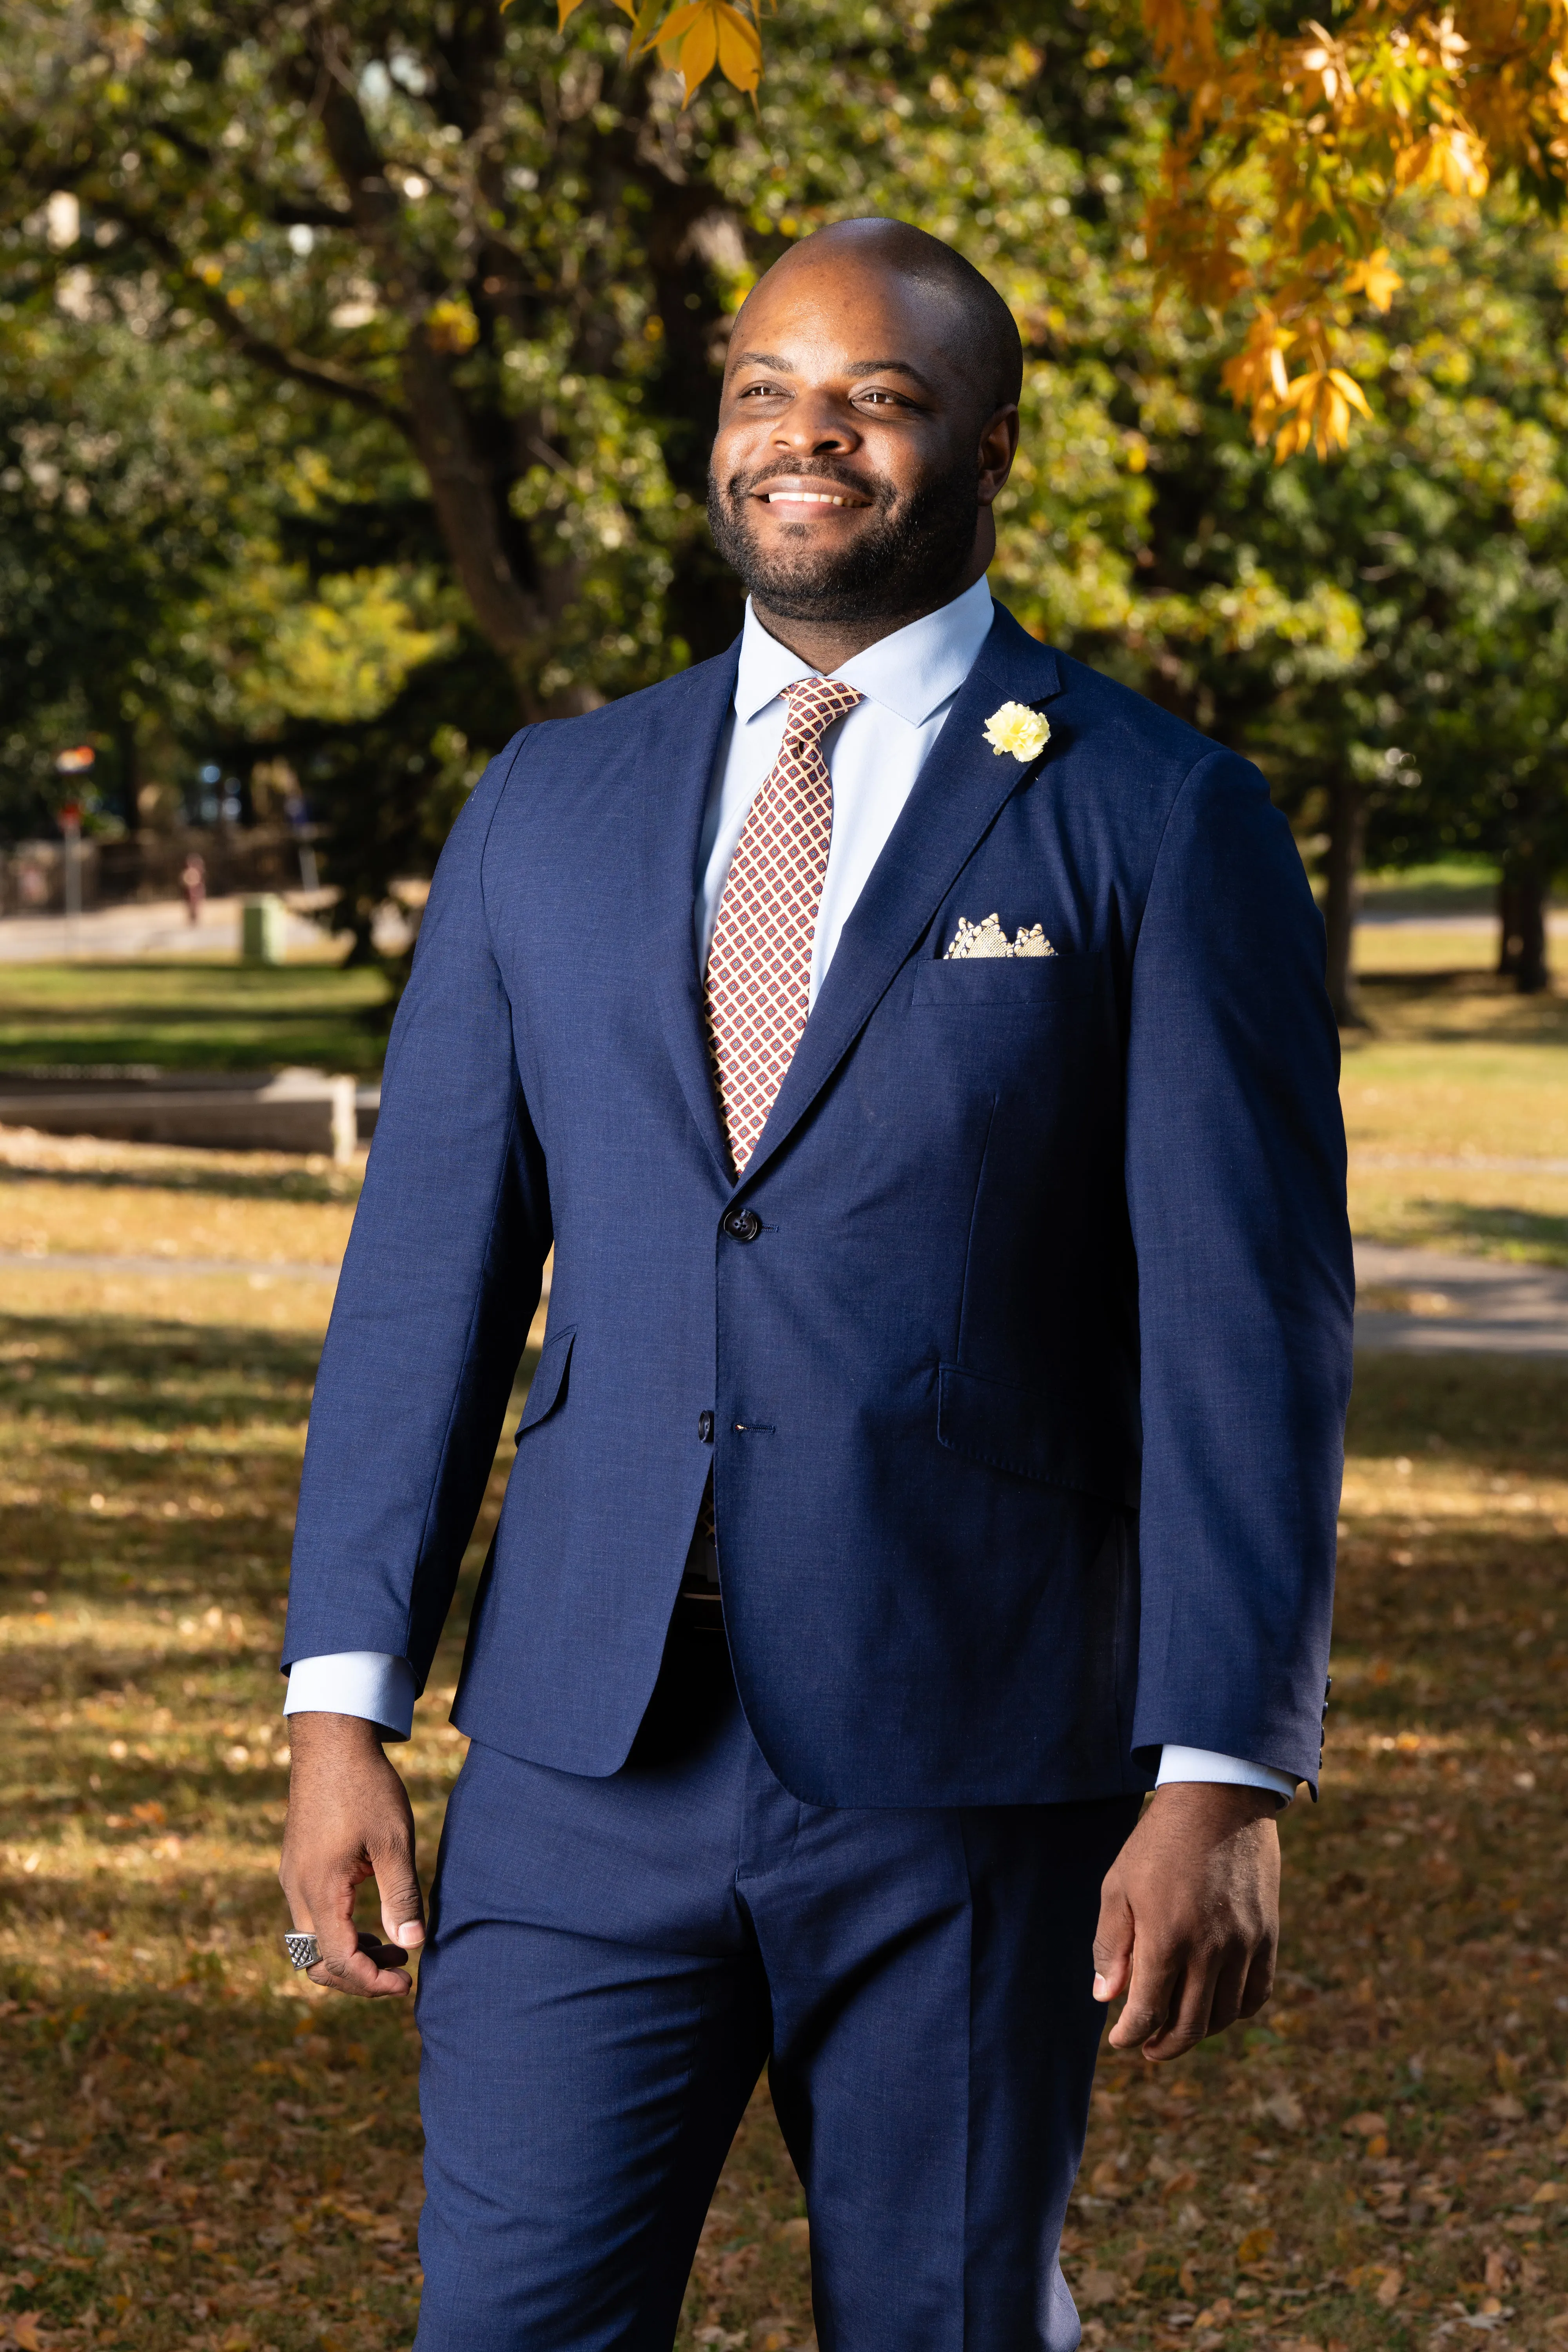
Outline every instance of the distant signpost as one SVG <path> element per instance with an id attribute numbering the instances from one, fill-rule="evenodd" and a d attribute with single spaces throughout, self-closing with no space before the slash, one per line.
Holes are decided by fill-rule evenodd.
<path id="1" fill-rule="evenodd" d="M 82 808 L 75 801 L 63 804 L 57 814 L 64 843 L 64 908 L 66 921 L 66 952 L 72 959 L 79 952 L 79 920 L 81 910 L 81 866 L 80 856 Z M 56 772 L 65 775 L 89 775 L 97 756 L 90 743 L 67 749 L 57 756 Z"/>

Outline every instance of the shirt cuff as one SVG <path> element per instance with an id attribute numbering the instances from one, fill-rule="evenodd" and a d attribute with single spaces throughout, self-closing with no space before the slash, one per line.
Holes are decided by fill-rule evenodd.
<path id="1" fill-rule="evenodd" d="M 1156 1781 L 1157 1788 L 1171 1783 L 1204 1783 L 1253 1786 L 1273 1791 L 1288 1804 L 1295 1798 L 1297 1778 L 1275 1768 L 1199 1748 L 1166 1744 L 1163 1748 Z"/>
<path id="2" fill-rule="evenodd" d="M 290 1669 L 283 1711 L 286 1717 L 294 1713 L 319 1712 L 343 1715 L 369 1720 L 390 1740 L 406 1740 L 411 1735 L 416 1690 L 414 1672 L 405 1659 L 367 1651 L 314 1656 L 296 1661 Z"/>

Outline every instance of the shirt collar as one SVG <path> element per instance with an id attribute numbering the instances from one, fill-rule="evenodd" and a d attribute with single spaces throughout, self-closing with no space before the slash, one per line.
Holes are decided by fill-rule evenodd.
<path id="1" fill-rule="evenodd" d="M 994 614 L 989 587 L 984 577 L 946 605 L 898 630 L 845 663 L 834 675 L 911 725 L 921 725 L 954 694 L 965 679 L 992 626 Z M 770 634 L 757 619 L 748 597 L 734 698 L 736 717 L 744 724 L 798 678 L 811 674 L 808 666 Z"/>

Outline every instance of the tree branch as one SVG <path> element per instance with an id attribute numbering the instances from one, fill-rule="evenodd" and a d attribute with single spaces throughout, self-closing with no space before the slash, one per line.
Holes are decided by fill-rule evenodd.
<path id="1" fill-rule="evenodd" d="M 283 378 L 303 383 L 319 394 L 342 400 L 392 425 L 410 440 L 414 437 L 411 419 L 404 409 L 372 386 L 325 362 L 317 361 L 261 336 L 220 290 L 200 279 L 168 234 L 143 216 L 121 215 L 129 230 L 149 247 L 177 277 L 233 348 L 253 362 Z"/>
<path id="2" fill-rule="evenodd" d="M 320 49 L 319 114 L 323 139 L 354 217 L 354 226 L 388 299 L 401 305 L 409 324 L 399 362 L 410 437 L 425 467 L 441 534 L 480 629 L 521 680 L 521 665 L 537 653 L 551 619 L 551 599 L 563 599 L 568 584 L 560 575 L 545 583 L 531 576 L 526 531 L 510 513 L 506 486 L 484 445 L 484 434 L 454 379 L 451 359 L 432 344 L 423 319 L 429 299 L 446 286 L 407 248 L 403 205 L 388 184 L 385 167 L 351 78 L 333 50 L 330 30 Z"/>

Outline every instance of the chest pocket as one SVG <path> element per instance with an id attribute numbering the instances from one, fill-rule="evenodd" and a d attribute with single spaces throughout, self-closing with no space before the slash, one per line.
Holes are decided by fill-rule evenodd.
<path id="1" fill-rule="evenodd" d="M 1100 950 L 1031 958 L 926 958 L 916 965 L 911 1003 L 913 1010 L 955 1015 L 1014 1013 L 1031 1014 L 1078 1012 L 1093 1001 L 1103 983 L 1106 959 Z"/>

